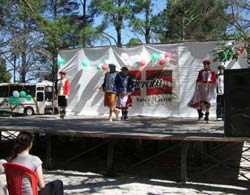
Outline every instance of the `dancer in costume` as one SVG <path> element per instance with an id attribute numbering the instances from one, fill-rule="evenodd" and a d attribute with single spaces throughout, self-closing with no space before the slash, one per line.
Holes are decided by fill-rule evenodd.
<path id="1" fill-rule="evenodd" d="M 219 73 L 217 75 L 217 101 L 216 112 L 217 120 L 220 119 L 224 120 L 224 73 L 225 67 L 223 65 L 219 65 L 218 67 Z"/>
<path id="2" fill-rule="evenodd" d="M 118 73 L 116 70 L 116 65 L 114 64 L 109 64 L 109 72 L 106 73 L 104 79 L 104 83 L 102 84 L 102 88 L 105 93 L 104 98 L 104 106 L 107 106 L 109 109 L 109 115 L 108 119 L 111 123 L 112 119 L 112 113 L 114 112 L 117 118 L 118 118 L 119 112 L 119 110 L 115 108 L 116 99 L 117 95 L 117 90 L 115 86 L 115 79 Z"/>
<path id="3" fill-rule="evenodd" d="M 68 101 L 68 97 L 70 94 L 70 83 L 69 79 L 66 78 L 66 71 L 62 70 L 58 73 L 60 74 L 60 78 L 56 83 L 56 94 L 58 97 L 58 104 L 60 116 L 60 118 L 64 118 L 66 114 L 66 109 Z"/>
<path id="4" fill-rule="evenodd" d="M 205 112 L 205 116 L 204 120 L 208 122 L 209 118 L 209 111 L 211 106 L 211 102 L 216 98 L 216 73 L 210 69 L 210 61 L 208 60 L 204 60 L 203 63 L 204 68 L 203 69 L 199 71 L 198 76 L 196 82 L 196 87 L 195 92 L 192 98 L 188 104 L 191 107 L 197 109 L 198 115 L 198 119 L 200 120 L 204 115 L 204 110 Z"/>
<path id="5" fill-rule="evenodd" d="M 115 83 L 116 87 L 118 91 L 118 95 L 116 107 L 120 109 L 121 109 L 122 113 L 121 120 L 128 120 L 128 108 L 132 106 L 132 99 L 130 94 L 134 91 L 134 82 L 131 77 L 132 76 L 128 75 L 128 71 L 129 71 L 127 67 L 122 67 L 121 72 L 116 76 Z"/>

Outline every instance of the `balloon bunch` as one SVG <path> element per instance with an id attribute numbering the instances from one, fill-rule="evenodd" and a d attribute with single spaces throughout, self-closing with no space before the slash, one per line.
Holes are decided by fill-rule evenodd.
<path id="1" fill-rule="evenodd" d="M 160 66 L 166 65 L 170 63 L 170 61 L 174 59 L 174 55 L 170 53 L 166 53 L 164 54 L 162 53 L 158 55 L 159 54 L 153 53 L 151 57 L 151 60 L 157 62 L 157 60 Z"/>
<path id="2" fill-rule="evenodd" d="M 102 62 L 104 63 L 102 63 L 97 66 L 97 70 L 100 71 L 100 70 L 105 71 L 109 70 L 108 69 L 109 64 L 111 64 L 111 60 L 107 59 Z"/>
<path id="3" fill-rule="evenodd" d="M 31 101 L 32 99 L 31 95 L 27 95 L 25 91 L 22 91 L 19 93 L 20 92 L 16 90 L 12 92 L 12 95 L 14 96 L 9 97 L 8 100 L 9 103 L 14 105 L 18 105 L 22 103 L 24 97 L 27 101 Z"/>

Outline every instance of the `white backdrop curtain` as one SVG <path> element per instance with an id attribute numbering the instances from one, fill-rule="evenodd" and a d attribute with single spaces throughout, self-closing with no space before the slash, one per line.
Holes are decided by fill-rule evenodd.
<path id="1" fill-rule="evenodd" d="M 112 46 L 108 47 L 85 48 L 60 50 L 58 54 L 58 59 L 62 61 L 59 66 L 59 70 L 67 70 L 67 77 L 71 82 L 71 94 L 69 97 L 69 105 L 67 109 L 68 113 L 74 115 L 90 115 L 94 116 L 107 114 L 108 110 L 103 105 L 103 101 L 104 93 L 100 88 L 103 82 L 105 72 L 102 68 L 109 63 L 113 63 L 117 65 L 118 72 L 122 66 L 127 66 L 134 75 L 139 75 L 140 81 L 145 84 L 136 90 L 141 95 L 133 96 L 133 106 L 129 111 L 129 115 L 136 115 L 174 117 L 197 117 L 196 110 L 187 106 L 188 103 L 192 97 L 195 89 L 195 82 L 199 70 L 203 68 L 202 61 L 209 58 L 212 62 L 211 68 L 216 71 L 219 64 L 212 61 L 211 51 L 216 47 L 217 42 L 182 42 L 184 43 L 166 44 L 158 44 L 142 45 L 131 48 L 120 48 Z M 167 88 L 168 94 L 161 94 L 159 89 L 146 88 L 145 85 L 150 85 L 148 78 L 154 77 L 154 75 L 161 77 L 157 80 Z M 230 69 L 247 68 L 245 56 L 241 56 L 237 62 L 231 61 L 224 64 L 226 68 Z M 211 117 L 215 116 L 215 108 L 216 104 L 213 104 L 211 110 Z"/>

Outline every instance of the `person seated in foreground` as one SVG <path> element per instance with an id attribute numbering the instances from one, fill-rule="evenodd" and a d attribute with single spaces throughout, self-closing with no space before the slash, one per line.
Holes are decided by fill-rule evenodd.
<path id="1" fill-rule="evenodd" d="M 34 138 L 32 133 L 24 131 L 23 131 L 18 134 L 18 135 L 15 141 L 15 142 L 9 162 L 12 163 L 19 164 L 32 170 L 36 172 L 38 179 L 39 195 L 63 195 L 63 185 L 62 181 L 58 180 L 53 180 L 55 181 L 50 182 L 45 185 L 43 174 L 42 163 L 41 159 L 39 157 L 29 154 L 30 151 L 32 147 Z M 30 181 L 26 178 L 24 178 L 23 183 L 22 189 L 23 195 L 32 195 L 32 191 Z"/>
<path id="2" fill-rule="evenodd" d="M 7 190 L 6 181 L 3 181 L 1 177 L 0 180 L 0 195 L 7 195 Z M 7 162 L 7 161 L 3 159 L 1 159 L 0 162 L 0 174 L 4 174 L 5 171 L 3 165 L 1 165 Z"/>

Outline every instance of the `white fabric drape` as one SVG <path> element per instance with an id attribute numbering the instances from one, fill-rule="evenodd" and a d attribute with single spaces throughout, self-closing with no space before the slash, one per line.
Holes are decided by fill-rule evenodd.
<path id="1" fill-rule="evenodd" d="M 65 50 L 60 50 L 57 57 L 64 60 L 64 64 L 59 66 L 59 70 L 63 70 L 67 71 L 67 77 L 71 82 L 71 94 L 69 97 L 69 105 L 67 109 L 69 114 L 78 115 L 90 115 L 95 116 L 109 113 L 103 105 L 103 100 L 104 94 L 100 88 L 103 82 L 105 71 L 101 70 L 104 64 L 113 63 L 117 65 L 118 72 L 122 66 L 126 66 L 146 84 L 150 85 L 148 78 L 152 79 L 156 75 L 160 75 L 158 82 L 162 84 L 162 87 L 154 89 L 145 87 L 136 90 L 137 96 L 133 96 L 133 105 L 129 112 L 130 115 L 164 116 L 167 117 L 197 117 L 197 111 L 187 106 L 193 95 L 195 88 L 195 83 L 198 72 L 203 66 L 202 61 L 207 58 L 212 59 L 210 55 L 211 50 L 216 47 L 217 42 L 183 42 L 185 43 L 167 44 L 157 44 L 143 45 L 132 48 L 104 47 L 71 49 Z M 243 68 L 247 67 L 245 60 L 240 57 L 239 62 L 231 61 L 224 64 L 226 68 Z M 211 116 L 215 116 L 215 104 L 210 109 Z M 217 70 L 218 63 L 212 63 L 210 68 Z M 166 64 L 159 65 L 162 58 Z M 160 94 L 161 90 L 165 90 L 164 94 Z M 168 54 L 173 58 L 166 57 Z M 171 73 L 171 76 L 167 75 Z"/>

